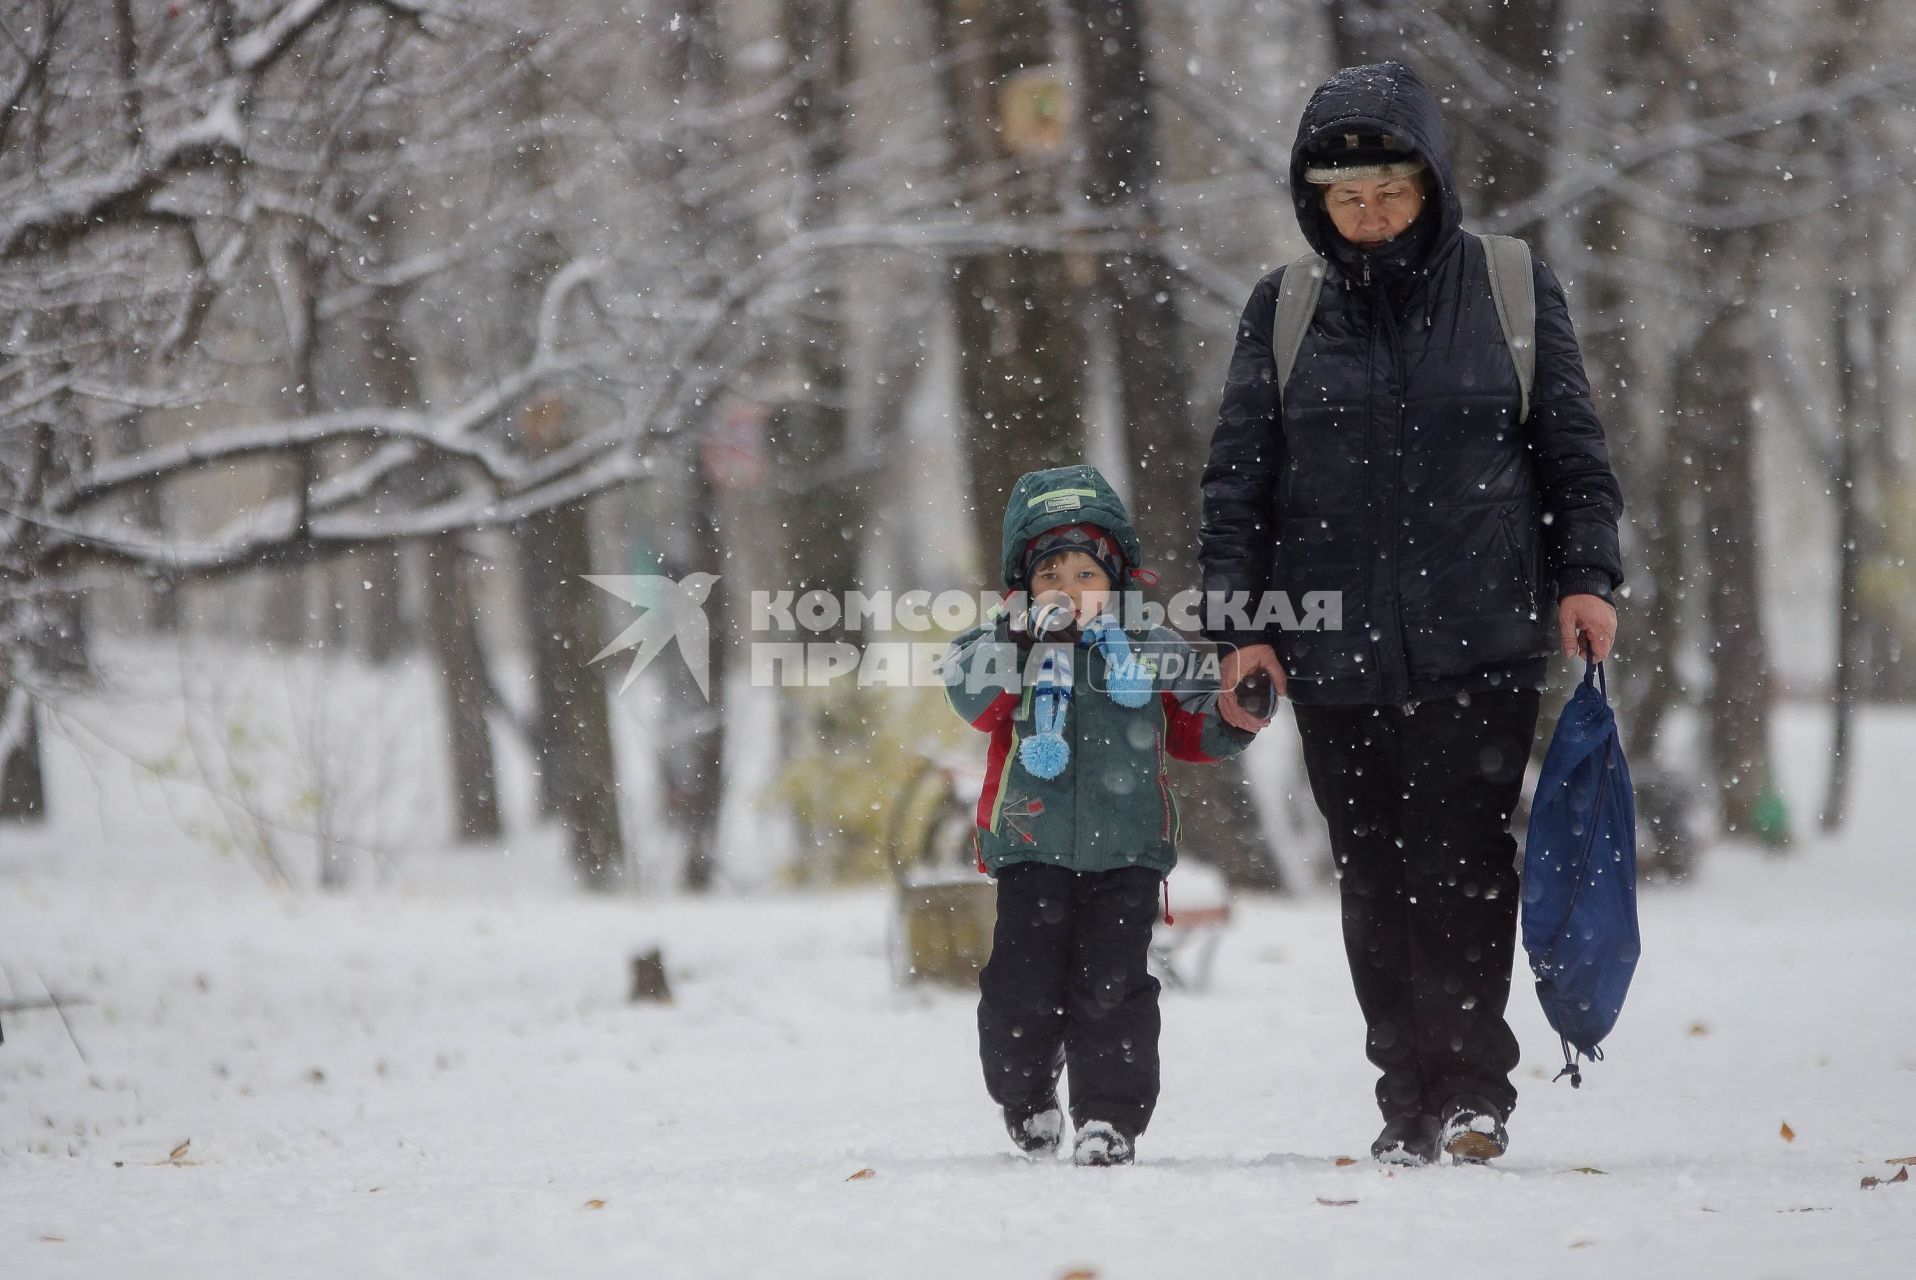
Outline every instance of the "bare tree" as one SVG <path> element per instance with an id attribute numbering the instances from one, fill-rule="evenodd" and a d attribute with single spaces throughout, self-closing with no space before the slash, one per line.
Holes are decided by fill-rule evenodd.
<path id="1" fill-rule="evenodd" d="M 1079 459 L 1083 450 L 1086 397 L 1082 327 L 1065 307 L 1074 290 L 1073 259 L 1061 252 L 1022 247 L 952 254 L 950 298 L 960 352 L 960 400 L 968 431 L 974 537 L 987 567 L 995 562 L 1001 528 L 1001 500 L 1023 472 Z M 930 0 L 943 83 L 945 122 L 953 175 L 976 215 L 1018 221 L 1057 214 L 1067 121 L 1050 12 L 1044 4 L 967 5 L 950 0 Z"/>
<path id="2" fill-rule="evenodd" d="M 1145 5 L 1139 0 L 1072 0 L 1082 154 L 1081 187 L 1094 215 L 1136 238 L 1136 247 L 1095 255 L 1095 273 L 1079 307 L 1089 345 L 1103 338 L 1109 343 L 1130 470 L 1130 507 L 1146 548 L 1162 576 L 1181 587 L 1194 588 L 1204 435 L 1193 414 L 1192 372 L 1185 351 L 1179 273 L 1155 246 L 1162 218 L 1156 188 L 1160 157 Z M 1267 848 L 1242 768 L 1230 762 L 1220 767 L 1187 771 L 1180 783 L 1189 838 L 1238 888 L 1282 889 L 1280 865 Z"/>

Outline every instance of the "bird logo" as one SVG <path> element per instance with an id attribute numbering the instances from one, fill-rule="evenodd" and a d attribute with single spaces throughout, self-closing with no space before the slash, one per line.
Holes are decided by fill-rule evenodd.
<path id="1" fill-rule="evenodd" d="M 641 673 L 676 638 L 683 661 L 702 695 L 709 701 L 710 626 L 703 607 L 720 575 L 694 571 L 677 580 L 658 575 L 584 575 L 586 580 L 642 611 L 641 615 L 589 661 L 594 664 L 627 648 L 636 651 L 618 692 L 622 695 Z"/>

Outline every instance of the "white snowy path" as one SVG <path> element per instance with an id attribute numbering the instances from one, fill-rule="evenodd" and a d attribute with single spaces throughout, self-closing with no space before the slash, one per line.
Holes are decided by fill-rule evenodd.
<path id="1" fill-rule="evenodd" d="M 1014 1160 L 977 1079 L 970 998 L 894 990 L 885 964 L 887 896 L 873 892 L 736 901 L 582 901 L 475 854 L 409 862 L 401 885 L 335 897 L 278 894 L 192 846 L 39 838 L 0 845 L 0 957 L 14 996 L 40 995 L 37 978 L 92 1003 L 70 1012 L 85 1064 L 52 1013 L 11 1016 L 0 1058 L 0 1276 L 47 1276 L 1060 1276 L 1078 1267 L 1108 1278 L 1218 1275 L 1865 1276 L 1903 1275 L 1916 1248 L 1916 1183 L 1860 1189 L 1916 1149 L 1916 869 L 1905 816 L 1916 720 L 1867 720 L 1857 820 L 1844 842 L 1803 846 L 1786 861 L 1719 849 L 1691 885 L 1645 895 L 1646 952 L 1630 1008 L 1581 1093 L 1549 1082 L 1556 1049 L 1521 978 L 1511 1004 L 1527 1052 L 1510 1156 L 1495 1167 L 1384 1172 L 1363 1158 L 1377 1122 L 1330 899 L 1242 906 L 1210 993 L 1165 998 L 1164 1097 L 1135 1169 L 1090 1171 Z M 624 1004 L 625 957 L 648 943 L 664 945 L 678 999 L 669 1009 Z M 1815 724 L 1791 720 L 1804 791 L 1815 789 Z"/>

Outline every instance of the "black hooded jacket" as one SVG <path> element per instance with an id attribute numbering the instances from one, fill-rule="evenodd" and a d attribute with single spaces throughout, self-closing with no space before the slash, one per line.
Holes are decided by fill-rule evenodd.
<path id="1" fill-rule="evenodd" d="M 1435 98 L 1407 67 L 1390 63 L 1342 70 L 1317 90 L 1304 111 L 1291 157 L 1291 187 L 1303 235 L 1329 266 L 1319 304 L 1281 397 L 1270 340 L 1283 269 L 1258 282 L 1241 319 L 1203 482 L 1202 572 L 1206 592 L 1284 591 L 1301 614 L 1306 592 L 1341 594 L 1341 627 L 1315 630 L 1208 630 L 1214 640 L 1274 644 L 1300 704 L 1399 704 L 1486 688 L 1537 686 L 1557 642 L 1555 601 L 1574 592 L 1608 597 L 1622 579 L 1617 529 L 1622 506 L 1561 287 L 1545 265 L 1535 264 L 1537 362 L 1529 419 L 1520 423 L 1520 387 L 1490 291 L 1482 242 L 1462 229 L 1447 134 Z M 1302 170 L 1313 140 L 1330 131 L 1388 134 L 1410 141 L 1428 165 L 1434 186 L 1415 225 L 1368 254 L 1338 235 Z"/>

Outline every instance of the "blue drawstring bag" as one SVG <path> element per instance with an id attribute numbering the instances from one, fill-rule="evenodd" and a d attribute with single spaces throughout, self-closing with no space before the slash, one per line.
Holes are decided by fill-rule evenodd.
<path id="1" fill-rule="evenodd" d="M 1636 816 L 1630 776 L 1600 663 L 1592 663 L 1561 714 L 1543 764 L 1530 813 L 1522 886 L 1522 935 L 1544 1013 L 1563 1043 L 1566 1075 L 1580 1088 L 1579 1054 L 1595 1062 L 1603 1059 L 1600 1043 L 1612 1029 L 1621 1010 L 1641 951 L 1636 902 Z"/>

